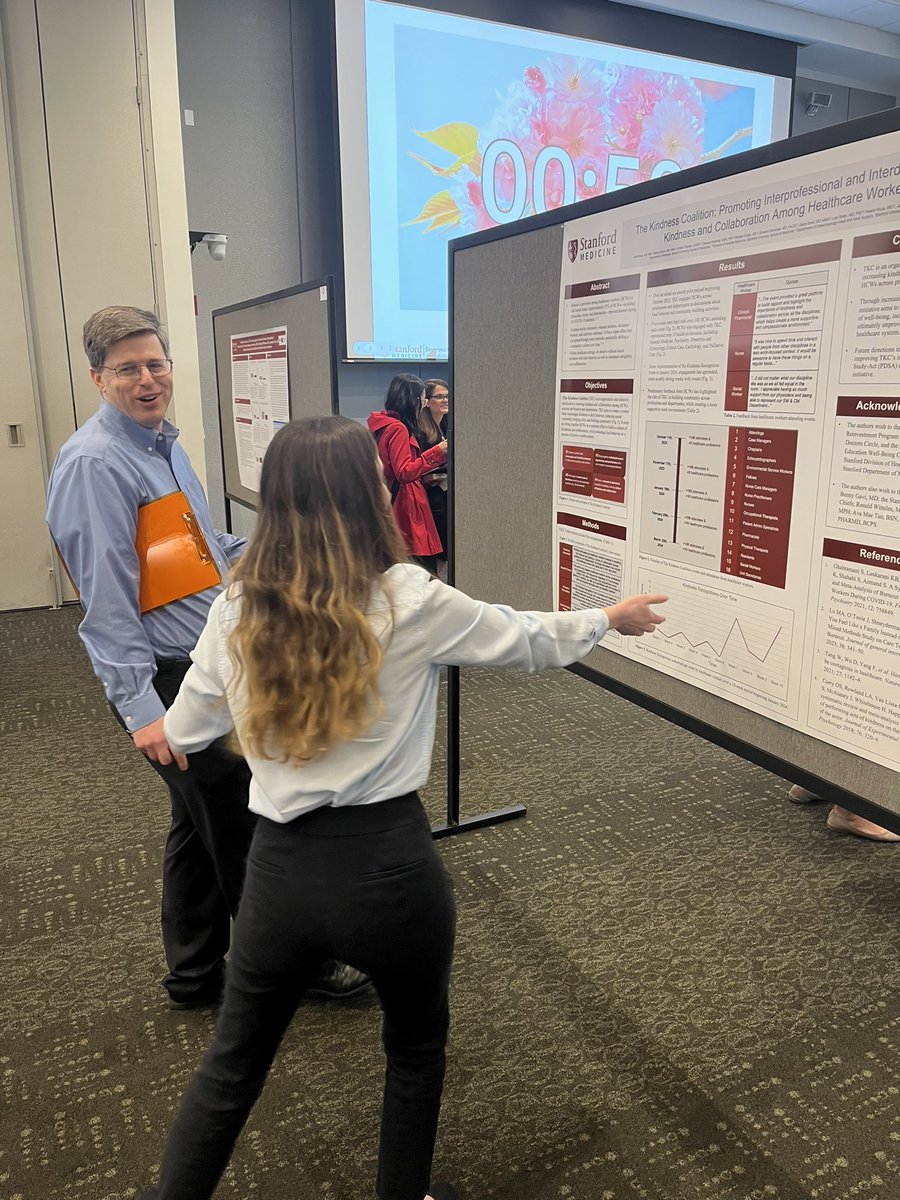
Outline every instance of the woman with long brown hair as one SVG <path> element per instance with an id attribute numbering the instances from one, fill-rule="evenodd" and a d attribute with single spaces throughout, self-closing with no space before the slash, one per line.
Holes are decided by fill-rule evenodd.
<path id="1" fill-rule="evenodd" d="M 434 574 L 437 568 L 437 558 L 443 551 L 443 545 L 436 529 L 423 480 L 429 474 L 442 468 L 446 462 L 447 441 L 445 437 L 423 450 L 420 443 L 419 416 L 425 397 L 425 385 L 419 377 L 409 374 L 400 374 L 392 378 L 387 391 L 384 410 L 371 413 L 367 423 L 377 443 L 387 486 L 390 490 L 395 519 L 411 555 Z"/>
<path id="2" fill-rule="evenodd" d="M 165 720 L 165 735 L 175 753 L 190 753 L 234 730 L 251 767 L 250 806 L 258 815 L 214 1042 L 186 1092 L 164 1155 L 157 1200 L 209 1200 L 301 998 L 323 958 L 345 961 L 370 975 L 382 1007 L 386 1065 L 377 1186 L 379 1200 L 454 1200 L 453 1188 L 429 1182 L 443 1081 L 455 915 L 451 888 L 417 793 L 430 772 L 440 664 L 507 665 L 531 670 L 571 662 L 587 653 L 611 626 L 632 635 L 652 630 L 661 619 L 647 606 L 663 597 L 634 597 L 610 608 L 563 614 L 520 613 L 472 600 L 407 561 L 371 436 L 360 424 L 340 416 L 291 422 L 272 439 L 262 466 L 258 525 L 228 590 L 215 601 L 183 685 Z"/>

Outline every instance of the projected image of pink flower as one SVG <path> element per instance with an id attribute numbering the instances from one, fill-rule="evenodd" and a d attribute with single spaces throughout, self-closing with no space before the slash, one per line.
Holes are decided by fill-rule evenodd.
<path id="1" fill-rule="evenodd" d="M 416 154 L 412 155 L 444 183 L 409 224 L 423 224 L 425 233 L 442 227 L 456 236 L 578 201 L 719 157 L 752 132 L 747 128 L 736 130 L 719 146 L 706 146 L 710 110 L 733 90 L 726 85 L 664 72 L 561 56 L 532 63 L 498 95 L 494 112 L 479 127 L 459 121 L 417 134 L 453 157 L 453 161 L 436 163 Z"/>
<path id="2" fill-rule="evenodd" d="M 673 99 L 668 98 L 660 101 L 643 124 L 637 149 L 641 159 L 640 178 L 648 178 L 655 164 L 663 160 L 678 162 L 680 166 L 690 166 L 699 162 L 702 152 L 702 132 L 697 118 L 687 111 L 686 106 Z"/>

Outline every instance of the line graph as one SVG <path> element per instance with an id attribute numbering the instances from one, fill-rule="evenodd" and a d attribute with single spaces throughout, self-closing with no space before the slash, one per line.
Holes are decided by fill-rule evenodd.
<path id="1" fill-rule="evenodd" d="M 666 619 L 652 637 L 640 639 L 634 648 L 638 655 L 659 668 L 715 692 L 745 699 L 749 693 L 780 707 L 787 702 L 794 614 L 790 610 L 730 591 L 698 578 L 680 578 L 644 568 L 639 571 L 639 590 L 645 594 L 660 593 L 668 595 L 670 600 L 659 609 Z"/>
<path id="2" fill-rule="evenodd" d="M 696 643 L 691 642 L 682 629 L 668 635 L 665 629 L 658 630 L 662 635 L 670 640 L 680 637 L 684 639 L 686 644 L 692 649 L 700 649 L 704 646 L 708 648 L 719 658 L 723 658 L 727 647 L 733 633 L 738 634 L 748 654 L 764 664 L 779 637 L 783 632 L 783 626 L 776 630 L 774 637 L 762 655 L 757 654 L 748 643 L 739 619 L 735 617 L 729 630 L 721 650 L 716 650 L 712 643 L 706 638 Z"/>

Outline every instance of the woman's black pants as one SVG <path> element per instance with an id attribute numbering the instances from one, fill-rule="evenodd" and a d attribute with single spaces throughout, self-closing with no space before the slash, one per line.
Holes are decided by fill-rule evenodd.
<path id="1" fill-rule="evenodd" d="M 445 1069 L 445 1047 L 449 1022 L 448 993 L 455 927 L 452 887 L 435 848 L 428 822 L 416 793 L 370 805 L 319 809 L 283 825 L 259 818 L 250 851 L 243 894 L 234 929 L 224 997 L 212 1045 L 186 1091 L 165 1151 L 157 1197 L 161 1200 L 204 1200 L 212 1195 L 301 998 L 326 958 L 346 962 L 371 976 L 383 1009 L 383 1039 L 386 1062 L 377 1187 L 379 1200 L 422 1200 L 427 1193 Z M 297 1138 L 298 1170 L 303 1171 L 302 1137 Z"/>

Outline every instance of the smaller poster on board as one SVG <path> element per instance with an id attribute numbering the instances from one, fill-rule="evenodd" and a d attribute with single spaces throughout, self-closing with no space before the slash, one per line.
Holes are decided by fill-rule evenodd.
<path id="1" fill-rule="evenodd" d="M 260 471 L 265 451 L 277 431 L 290 420 L 288 367 L 287 326 L 279 327 L 233 335 L 230 340 L 232 411 L 240 481 L 243 486 L 258 493 Z"/>

